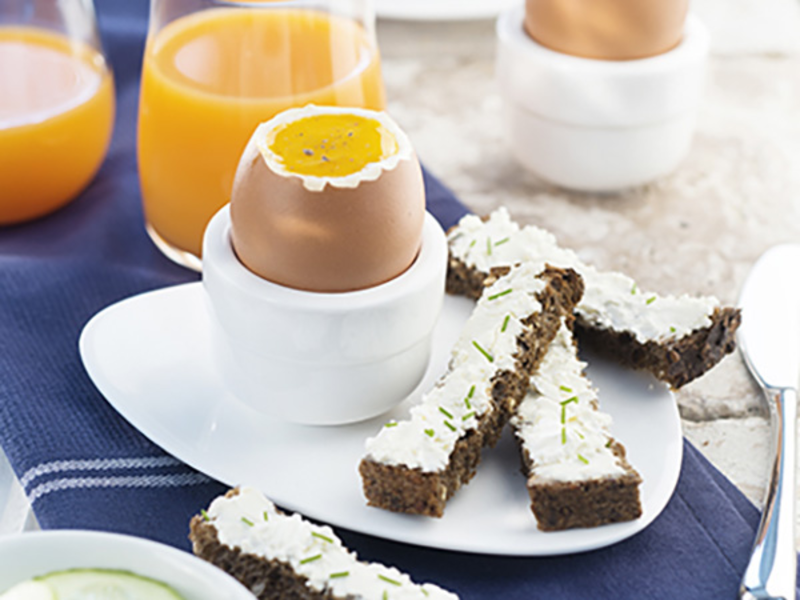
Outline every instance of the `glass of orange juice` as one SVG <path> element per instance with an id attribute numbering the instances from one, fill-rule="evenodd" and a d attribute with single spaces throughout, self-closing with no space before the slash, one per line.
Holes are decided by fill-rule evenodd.
<path id="1" fill-rule="evenodd" d="M 101 48 L 92 0 L 0 0 L 0 225 L 14 224 L 42 216 L 69 202 L 91 181 L 105 156 L 113 127 L 115 105 L 113 81 Z"/>
<path id="2" fill-rule="evenodd" d="M 385 98 L 370 0 L 291 0 L 287 1 L 199 0 L 151 0 L 150 26 L 144 58 L 138 124 L 138 164 L 147 230 L 154 243 L 172 260 L 200 271 L 201 243 L 205 226 L 213 215 L 228 201 L 238 160 L 256 126 L 286 108 L 308 104 L 352 106 L 383 110 Z"/>

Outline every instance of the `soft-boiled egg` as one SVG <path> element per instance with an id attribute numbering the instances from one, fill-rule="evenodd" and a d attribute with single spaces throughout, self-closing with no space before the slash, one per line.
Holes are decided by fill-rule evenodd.
<path id="1" fill-rule="evenodd" d="M 420 248 L 425 210 L 425 196 L 420 165 L 406 135 L 386 113 L 354 108 L 309 106 L 285 111 L 257 127 L 241 158 L 234 181 L 230 204 L 232 245 L 240 261 L 256 275 L 283 286 L 317 292 L 345 292 L 376 286 L 403 274 L 415 260 Z"/>

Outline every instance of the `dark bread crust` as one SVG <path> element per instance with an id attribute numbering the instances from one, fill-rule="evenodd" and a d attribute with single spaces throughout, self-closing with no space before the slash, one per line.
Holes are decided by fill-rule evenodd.
<path id="1" fill-rule="evenodd" d="M 477 428 L 458 441 L 451 455 L 447 468 L 440 472 L 425 472 L 418 468 L 413 469 L 403 466 L 387 465 L 364 457 L 359 466 L 359 472 L 362 478 L 363 489 L 368 505 L 392 511 L 434 517 L 442 517 L 446 501 L 463 485 L 469 482 L 475 474 L 482 448 L 494 434 L 493 426 L 481 422 Z M 500 419 L 495 413 L 485 420 L 496 424 Z"/>
<path id="2" fill-rule="evenodd" d="M 607 444 L 626 473 L 620 477 L 609 477 L 583 481 L 563 482 L 542 480 L 536 476 L 536 464 L 526 449 L 520 436 L 517 422 L 513 422 L 523 464 L 522 470 L 527 480 L 527 487 L 538 528 L 544 531 L 554 531 L 583 527 L 595 527 L 611 523 L 636 519 L 642 514 L 639 490 L 641 477 L 626 460 L 625 446 L 610 437 Z M 597 398 L 591 401 L 592 409 L 599 410 Z M 572 346 L 577 354 L 577 341 L 573 335 Z"/>
<path id="3" fill-rule="evenodd" d="M 531 501 L 531 508 L 537 520 L 538 529 L 545 531 L 557 531 L 574 528 L 595 527 L 612 523 L 633 520 L 641 516 L 642 512 L 639 492 L 641 478 L 626 460 L 624 447 L 615 440 L 610 440 L 610 447 L 627 473 L 619 477 L 609 477 L 585 481 L 563 482 L 540 480 L 535 476 L 535 464 L 526 450 L 522 449 L 523 471 L 528 478 L 527 488 Z"/>
<path id="4" fill-rule="evenodd" d="M 246 553 L 237 547 L 232 548 L 220 542 L 216 527 L 198 515 L 191 518 L 189 539 L 192 543 L 192 550 L 195 555 L 220 568 L 236 579 L 246 587 L 260 600 L 346 600 L 333 595 L 329 591 L 319 592 L 307 586 L 307 578 L 295 572 L 289 564 L 276 560 L 269 560 Z M 226 497 L 238 494 L 238 490 L 234 489 L 227 492 Z"/>
<path id="5" fill-rule="evenodd" d="M 574 270 L 548 267 L 539 277 L 547 282 L 545 287 L 537 296 L 543 310 L 523 321 L 530 328 L 517 338 L 516 371 L 499 371 L 489 383 L 493 409 L 481 417 L 477 427 L 457 442 L 445 469 L 440 472 L 425 472 L 418 468 L 412 469 L 405 466 L 389 465 L 364 458 L 358 468 L 362 478 L 364 494 L 369 505 L 392 511 L 436 517 L 441 517 L 448 499 L 475 475 L 483 447 L 495 445 L 503 429 L 527 391 L 530 375 L 539 365 L 564 318 L 570 319 L 573 311 L 583 292 L 583 281 Z"/>
<path id="6" fill-rule="evenodd" d="M 462 296 L 477 300 L 480 296 L 485 285 L 487 274 L 475 268 L 469 267 L 460 259 L 456 258 L 449 254 L 448 257 L 448 265 L 446 281 L 446 292 L 453 295 Z"/>
<path id="7" fill-rule="evenodd" d="M 726 307 L 715 309 L 710 318 L 712 322 L 709 327 L 698 329 L 683 337 L 662 342 L 649 341 L 644 344 L 638 341 L 630 333 L 595 327 L 578 317 L 576 330 L 582 343 L 599 353 L 613 358 L 628 367 L 650 371 L 659 379 L 666 382 L 674 389 L 678 389 L 706 372 L 714 366 L 726 355 L 734 351 L 736 346 L 735 339 L 736 332 L 741 322 L 741 309 Z"/>
<path id="8" fill-rule="evenodd" d="M 663 342 L 650 341 L 643 344 L 628 332 L 620 332 L 594 326 L 578 317 L 576 329 L 580 340 L 599 353 L 613 358 L 626 366 L 649 371 L 657 378 L 667 383 L 676 390 L 702 375 L 713 367 L 724 357 L 735 350 L 735 335 L 741 321 L 740 309 L 728 307 L 715 309 L 711 317 L 712 323 L 709 327 L 696 330 L 680 339 Z M 491 280 L 497 269 L 488 274 L 468 266 L 460 259 L 449 255 L 446 288 L 448 293 L 474 298 L 479 297 L 487 281 Z"/>

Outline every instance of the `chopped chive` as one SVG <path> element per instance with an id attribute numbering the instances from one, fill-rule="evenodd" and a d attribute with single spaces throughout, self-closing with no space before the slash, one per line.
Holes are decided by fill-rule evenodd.
<path id="1" fill-rule="evenodd" d="M 456 429 L 450 422 L 445 420 L 444 423 L 451 431 L 455 432 L 456 430 Z"/>
<path id="2" fill-rule="evenodd" d="M 210 518 L 206 510 L 205 509 L 201 509 L 200 514 L 201 512 L 201 515 L 206 522 L 210 521 Z"/>
<path id="3" fill-rule="evenodd" d="M 652 296 L 646 300 L 646 304 L 649 305 L 653 303 L 656 299 L 656 296 Z"/>
<path id="4" fill-rule="evenodd" d="M 398 425 L 398 422 L 394 421 L 393 422 L 389 422 L 385 423 L 384 427 L 394 427 Z"/>
<path id="5" fill-rule="evenodd" d="M 474 384 L 473 384 L 464 400 L 464 402 L 468 410 L 471 410 L 472 408 L 470 401 L 470 400 L 474 395 L 476 387 Z"/>
<path id="6" fill-rule="evenodd" d="M 249 526 L 254 526 L 254 523 L 246 517 L 242 516 L 241 519 L 242 522 Z"/>
<path id="7" fill-rule="evenodd" d="M 429 594 L 427 590 L 423 588 L 421 591 L 422 591 L 423 595 L 427 596 L 425 597 L 429 596 Z"/>
<path id="8" fill-rule="evenodd" d="M 322 554 L 318 554 L 313 556 L 305 558 L 300 560 L 300 564 L 305 564 L 318 560 L 322 558 Z"/>
<path id="9" fill-rule="evenodd" d="M 503 291 L 492 295 L 487 298 L 488 302 L 509 294 L 514 290 L 511 288 L 508 289 Z"/>
<path id="10" fill-rule="evenodd" d="M 266 510 L 263 513 L 263 518 L 265 522 L 269 520 L 268 513 Z"/>
<path id="11" fill-rule="evenodd" d="M 637 291 L 637 285 L 638 284 L 634 283 L 631 289 L 631 295 L 635 295 Z"/>
<path id="12" fill-rule="evenodd" d="M 384 590 L 382 596 L 382 600 L 388 600 L 389 596 L 388 595 L 388 591 Z"/>
<path id="13" fill-rule="evenodd" d="M 312 532 L 312 536 L 325 541 L 329 543 L 333 543 L 333 539 L 329 537 L 322 534 L 320 534 L 316 532 Z"/>
<path id="14" fill-rule="evenodd" d="M 494 361 L 494 357 L 487 352 L 487 351 L 482 348 L 478 342 L 473 340 L 472 345 L 491 363 L 495 362 Z"/>
<path id="15" fill-rule="evenodd" d="M 378 578 L 386 582 L 397 586 L 402 586 L 401 582 L 391 578 L 385 576 L 381 574 L 378 574 Z"/>
<path id="16" fill-rule="evenodd" d="M 432 429 L 425 429 L 424 432 L 426 434 L 430 437 L 434 437 L 434 430 Z"/>
<path id="17" fill-rule="evenodd" d="M 501 333 L 505 332 L 508 325 L 510 319 L 510 315 L 506 315 L 503 324 L 501 328 Z"/>
<path id="18" fill-rule="evenodd" d="M 572 397 L 560 402 L 562 406 L 562 407 L 567 405 L 568 404 L 573 402 L 578 403 L 578 397 L 574 396 Z"/>
<path id="19" fill-rule="evenodd" d="M 572 389 L 568 387 L 562 385 L 561 387 L 560 385 L 560 390 L 561 390 L 567 393 L 572 393 Z"/>
<path id="20" fill-rule="evenodd" d="M 564 427 L 562 427 L 561 434 L 561 439 L 562 445 L 565 445 L 567 440 L 566 432 L 566 428 Z"/>
<path id="21" fill-rule="evenodd" d="M 494 243 L 494 245 L 495 247 L 506 243 L 510 241 L 510 237 L 506 237 Z"/>
<path id="22" fill-rule="evenodd" d="M 613 440 L 609 439 L 606 444 L 605 446 L 606 448 L 610 448 L 612 441 Z"/>
<path id="23" fill-rule="evenodd" d="M 670 332 L 674 334 L 677 331 L 675 327 L 673 326 L 670 327 Z"/>
<path id="24" fill-rule="evenodd" d="M 349 571 L 343 571 L 341 572 L 331 573 L 329 576 L 330 579 L 339 578 L 349 576 Z"/>
<path id="25" fill-rule="evenodd" d="M 487 255 L 491 256 L 492 254 L 492 245 L 491 238 L 487 237 L 486 244 L 487 242 Z"/>
<path id="26" fill-rule="evenodd" d="M 474 238 L 469 245 L 469 249 L 470 248 L 474 247 L 477 242 L 476 238 L 475 240 Z"/>
<path id="27" fill-rule="evenodd" d="M 561 408 L 561 421 L 562 425 L 566 423 L 566 407 L 567 406 L 562 403 Z"/>
<path id="28" fill-rule="evenodd" d="M 472 411 L 466 414 L 462 417 L 462 421 L 465 421 L 472 417 L 476 415 L 475 411 Z"/>
<path id="29" fill-rule="evenodd" d="M 448 411 L 442 407 L 440 405 L 439 410 L 439 411 L 450 419 L 453 419 L 453 415 Z"/>
<path id="30" fill-rule="evenodd" d="M 584 440 L 585 438 L 585 436 L 580 433 L 580 432 L 576 430 L 575 434 L 576 433 L 580 439 Z"/>
<path id="31" fill-rule="evenodd" d="M 579 460 L 583 463 L 588 465 L 589 463 L 589 461 L 584 457 L 580 454 L 577 455 L 577 456 Z"/>

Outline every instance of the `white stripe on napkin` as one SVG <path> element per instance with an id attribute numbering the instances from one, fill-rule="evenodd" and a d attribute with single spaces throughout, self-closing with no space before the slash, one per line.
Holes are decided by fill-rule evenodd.
<path id="1" fill-rule="evenodd" d="M 26 471 L 20 479 L 20 484 L 26 489 L 34 479 L 43 475 L 66 471 L 87 470 L 91 471 L 98 470 L 125 469 L 156 468 L 183 465 L 180 461 L 170 456 L 161 456 L 157 457 L 121 458 L 75 460 L 61 460 L 42 463 Z"/>
<path id="2" fill-rule="evenodd" d="M 178 487 L 205 484 L 212 480 L 201 473 L 193 472 L 180 474 L 106 477 L 78 477 L 57 479 L 46 482 L 35 487 L 28 494 L 28 500 L 32 504 L 42 497 L 52 492 L 73 489 L 106 488 L 153 488 Z"/>

